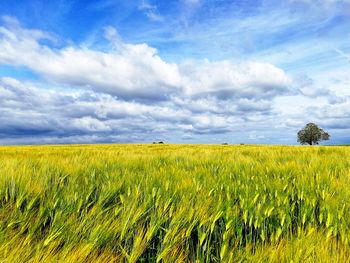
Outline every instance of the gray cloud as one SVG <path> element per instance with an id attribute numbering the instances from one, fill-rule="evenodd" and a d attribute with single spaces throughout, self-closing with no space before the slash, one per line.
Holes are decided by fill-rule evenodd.
<path id="1" fill-rule="evenodd" d="M 10 78 L 0 78 L 0 143 L 25 142 L 29 143 L 72 142 L 79 137 L 87 139 L 85 142 L 114 142 L 151 141 L 155 138 L 171 138 L 174 133 L 189 139 L 192 135 L 213 134 L 226 134 L 238 128 L 243 122 L 242 113 L 247 112 L 253 118 L 260 115 L 262 108 L 251 101 L 251 107 L 249 100 L 223 101 L 213 97 L 204 98 L 196 100 L 179 97 L 174 98 L 170 101 L 152 105 L 134 101 L 124 101 L 107 94 L 81 90 L 57 90 L 46 88 L 40 88 L 29 82 L 23 82 Z M 84 142 L 84 140 L 80 139 L 74 142 Z M 255 121 L 263 121 L 256 117 Z M 267 104 L 265 110 L 269 109 Z"/>
<path id="2" fill-rule="evenodd" d="M 294 80 L 294 85 L 298 87 L 297 89 L 299 93 L 300 94 L 306 97 L 312 98 L 316 98 L 323 97 L 327 99 L 330 105 L 331 104 L 339 104 L 343 103 L 347 101 L 347 97 L 337 95 L 337 93 L 331 89 L 332 87 L 327 86 L 329 87 L 322 86 L 320 87 L 315 85 L 314 80 L 309 77 L 305 74 L 304 74 L 297 76 Z"/>

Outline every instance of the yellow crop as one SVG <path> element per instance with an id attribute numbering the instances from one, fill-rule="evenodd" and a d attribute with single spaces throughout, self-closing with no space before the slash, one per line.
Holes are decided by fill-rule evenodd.
<path id="1" fill-rule="evenodd" d="M 0 147 L 0 262 L 219 262 L 346 262 L 350 257 L 350 147 L 236 146 L 180 145 L 74 145 L 70 146 L 34 146 Z"/>

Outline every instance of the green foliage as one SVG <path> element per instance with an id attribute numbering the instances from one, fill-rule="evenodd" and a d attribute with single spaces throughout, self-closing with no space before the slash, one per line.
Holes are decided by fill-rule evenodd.
<path id="1" fill-rule="evenodd" d="M 350 235 L 349 183 L 350 156 L 348 147 L 314 147 L 242 146 L 110 145 L 78 146 L 0 147 L 0 262 L 210 262 L 346 262 L 350 255 L 349 241 Z"/>
<path id="2" fill-rule="evenodd" d="M 329 140 L 330 136 L 329 134 L 322 129 L 317 126 L 316 124 L 312 123 L 308 123 L 303 129 L 298 132 L 298 142 L 299 142 L 304 145 L 306 144 L 313 145 L 313 144 L 317 144 L 322 140 Z"/>

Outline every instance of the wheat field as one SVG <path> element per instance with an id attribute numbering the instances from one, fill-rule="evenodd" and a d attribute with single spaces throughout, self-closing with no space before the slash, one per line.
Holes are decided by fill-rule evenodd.
<path id="1" fill-rule="evenodd" d="M 349 262 L 350 254 L 350 148 L 344 147 L 255 146 L 189 145 L 73 145 L 67 146 L 22 146 L 0 147 L 0 262 L 190 262 Z"/>

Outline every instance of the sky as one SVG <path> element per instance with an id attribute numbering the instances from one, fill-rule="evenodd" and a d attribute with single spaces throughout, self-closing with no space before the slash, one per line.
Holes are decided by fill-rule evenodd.
<path id="1" fill-rule="evenodd" d="M 327 144 L 350 144 L 350 0 L 111 0 L 24 0 L 18 1 L 0 0 L 0 144 L 123 143 L 149 143 L 157 140 L 172 143 L 194 143 L 297 144 L 296 132 L 310 122 L 315 123 L 332 135 Z"/>

